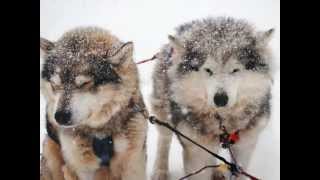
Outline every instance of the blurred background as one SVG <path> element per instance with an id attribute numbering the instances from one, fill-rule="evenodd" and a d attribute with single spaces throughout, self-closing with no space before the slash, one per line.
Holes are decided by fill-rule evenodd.
<path id="1" fill-rule="evenodd" d="M 133 41 L 135 46 L 135 54 L 134 56 L 136 61 L 152 57 L 167 40 L 167 36 L 174 33 L 174 28 L 180 24 L 192 20 L 212 16 L 230 16 L 238 18 L 243 18 L 254 24 L 260 30 L 266 30 L 270 28 L 276 28 L 275 35 L 271 42 L 272 47 L 274 51 L 276 59 L 275 63 L 276 67 L 274 76 L 275 80 L 273 88 L 272 111 L 271 121 L 266 129 L 262 134 L 256 151 L 250 167 L 249 172 L 265 180 L 276 180 L 280 179 L 280 0 L 274 0 L 182 0 L 104 0 L 40 0 L 40 36 L 54 41 L 58 38 L 66 31 L 77 26 L 86 26 L 90 25 L 102 27 L 109 30 L 123 41 Z M 171 179 L 175 180 L 183 176 L 183 168 L 182 163 L 181 148 L 177 140 L 174 138 L 170 155 L 170 163 Z M 141 85 L 141 89 L 147 105 L 149 107 L 149 99 L 152 88 L 151 76 L 154 62 L 138 65 L 140 75 Z M 148 136 L 148 176 L 150 176 L 155 157 L 156 149 L 157 132 L 154 126 L 150 124 Z M 44 121 L 45 105 L 45 101 L 40 93 L 40 153 L 42 149 L 41 145 L 45 135 Z"/>

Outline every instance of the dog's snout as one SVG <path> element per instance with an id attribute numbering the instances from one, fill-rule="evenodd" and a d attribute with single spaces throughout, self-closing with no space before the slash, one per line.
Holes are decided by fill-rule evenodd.
<path id="1" fill-rule="evenodd" d="M 215 102 L 216 106 L 221 107 L 226 106 L 228 102 L 228 98 L 229 99 L 227 94 L 224 92 L 218 92 L 220 93 L 216 93 L 214 97 L 214 104 Z"/>
<path id="2" fill-rule="evenodd" d="M 55 118 L 57 122 L 61 125 L 66 125 L 70 124 L 71 120 L 71 112 L 69 111 L 64 110 L 60 110 L 55 113 Z"/>

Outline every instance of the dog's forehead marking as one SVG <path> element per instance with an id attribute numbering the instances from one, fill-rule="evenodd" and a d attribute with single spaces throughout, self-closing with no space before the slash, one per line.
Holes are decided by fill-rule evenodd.
<path id="1" fill-rule="evenodd" d="M 235 69 L 239 69 L 239 70 L 243 68 L 244 67 L 238 59 L 237 57 L 233 56 L 231 56 L 228 60 L 223 66 L 224 66 L 224 71 L 228 72 L 229 73 Z"/>
<path id="2" fill-rule="evenodd" d="M 205 62 L 205 65 L 204 63 L 203 68 L 210 68 L 212 70 L 216 68 L 218 68 L 219 64 L 219 63 L 218 59 L 217 61 L 215 57 L 211 56 L 209 56 Z"/>
<path id="3" fill-rule="evenodd" d="M 231 50 L 225 51 L 227 50 L 223 51 L 223 53 L 221 57 L 223 57 L 221 59 L 223 64 L 226 64 L 231 58 L 233 54 Z"/>

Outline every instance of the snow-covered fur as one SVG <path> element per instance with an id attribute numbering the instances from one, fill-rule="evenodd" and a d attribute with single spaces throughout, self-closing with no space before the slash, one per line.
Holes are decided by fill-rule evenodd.
<path id="1" fill-rule="evenodd" d="M 220 149 L 218 136 L 222 133 L 219 127 L 220 121 L 215 117 L 219 116 L 223 119 L 221 123 L 230 132 L 240 130 L 240 141 L 232 148 L 239 162 L 243 167 L 247 168 L 259 134 L 267 124 L 270 112 L 270 93 L 272 82 L 272 53 L 268 47 L 268 43 L 274 30 L 258 31 L 251 25 L 245 21 L 228 17 L 219 17 L 193 21 L 177 27 L 175 36 L 169 36 L 170 42 L 161 49 L 153 76 L 152 111 L 160 120 L 168 122 L 179 130 L 206 147 L 216 152 Z M 207 165 L 213 165 L 216 161 L 210 155 L 183 139 L 178 137 L 183 147 L 184 167 L 186 173 L 190 173 Z M 168 176 L 168 157 L 172 133 L 163 128 L 159 128 L 158 150 L 152 180 L 166 180 Z M 208 170 L 190 179 L 195 180 L 223 179 L 223 175 L 213 171 Z"/>
<path id="2" fill-rule="evenodd" d="M 146 136 L 147 128 L 146 113 L 138 109 L 145 109 L 139 87 L 139 82 L 137 68 L 133 60 L 133 42 L 123 43 L 107 31 L 96 27 L 79 27 L 66 32 L 56 43 L 40 37 L 40 46 L 42 57 L 44 61 L 41 76 L 41 89 L 46 99 L 47 104 L 46 108 L 47 120 L 51 134 L 55 134 L 60 145 L 48 136 L 44 143 L 43 154 L 41 166 L 41 179 L 46 180 L 73 179 L 90 180 L 97 176 L 103 179 L 122 180 L 136 179 L 144 180 L 146 175 L 145 169 L 146 161 Z M 112 158 L 108 167 L 101 166 L 101 161 L 92 150 L 93 138 L 101 139 L 112 136 L 114 146 Z"/>

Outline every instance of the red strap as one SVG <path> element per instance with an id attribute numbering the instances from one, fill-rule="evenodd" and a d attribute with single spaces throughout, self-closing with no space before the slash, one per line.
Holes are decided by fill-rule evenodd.
<path id="1" fill-rule="evenodd" d="M 238 131 L 235 132 L 231 134 L 230 133 L 229 140 L 230 141 L 231 141 L 235 143 L 240 139 Z"/>

